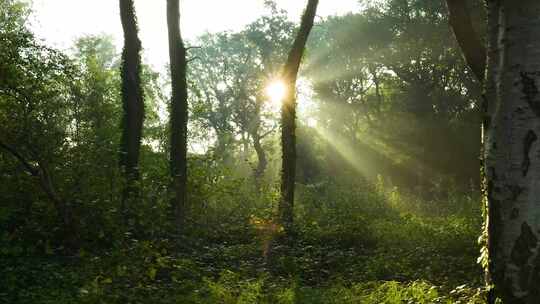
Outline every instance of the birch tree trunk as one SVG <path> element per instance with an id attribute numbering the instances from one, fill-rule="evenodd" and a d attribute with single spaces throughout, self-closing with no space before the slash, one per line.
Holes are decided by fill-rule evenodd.
<path id="1" fill-rule="evenodd" d="M 488 269 L 489 279 L 492 286 L 488 302 L 493 303 L 499 298 L 508 304 L 517 303 L 529 304 L 540 303 L 540 170 L 540 145 L 537 138 L 540 133 L 540 98 L 538 87 L 540 79 L 540 40 L 537 35 L 540 31 L 540 2 L 535 0 L 510 1 L 506 0 L 488 0 L 490 41 L 486 82 L 486 97 L 488 102 L 484 136 L 485 179 L 487 183 L 488 231 Z"/>
<path id="2" fill-rule="evenodd" d="M 514 303 L 527 304 L 540 303 L 540 146 L 537 141 L 540 130 L 540 99 L 538 85 L 540 78 L 540 41 L 537 36 L 540 31 L 540 2 L 533 0 L 512 1 L 508 0 L 486 0 L 488 11 L 488 37 L 487 68 L 484 81 L 485 87 L 483 129 L 483 169 L 484 199 L 487 209 L 486 229 L 487 235 L 486 279 L 489 286 L 488 303 Z M 473 33 L 468 22 L 460 22 L 456 18 L 452 25 L 469 64 L 475 73 L 479 75 L 480 64 L 476 59 L 481 58 L 480 54 L 474 54 L 474 39 L 467 39 L 465 32 Z M 460 15 L 468 18 L 464 0 L 447 0 L 451 19 Z"/>

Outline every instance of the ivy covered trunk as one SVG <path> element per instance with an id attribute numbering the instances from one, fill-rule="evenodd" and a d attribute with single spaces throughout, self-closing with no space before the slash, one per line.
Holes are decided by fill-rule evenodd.
<path id="1" fill-rule="evenodd" d="M 124 35 L 124 45 L 122 55 L 122 64 L 121 68 L 122 84 L 122 99 L 123 107 L 122 130 L 120 153 L 120 165 L 125 177 L 125 185 L 122 200 L 122 210 L 126 219 L 133 217 L 131 204 L 136 200 L 139 195 L 139 159 L 144 113 L 143 91 L 141 85 L 141 61 L 140 57 L 141 43 L 138 37 L 138 30 L 133 1 L 131 0 L 120 0 L 120 11 L 121 19 Z"/>
<path id="2" fill-rule="evenodd" d="M 295 136 L 296 128 L 296 82 L 301 61 L 306 43 L 313 25 L 318 4 L 318 0 L 309 0 L 305 11 L 302 17 L 301 24 L 283 70 L 283 80 L 287 86 L 287 90 L 282 104 L 281 115 L 281 124 L 282 132 L 281 136 L 282 152 L 281 187 L 281 199 L 278 207 L 279 219 L 285 230 L 288 234 L 293 222 L 293 212 L 296 160 L 296 140 Z"/>
<path id="3" fill-rule="evenodd" d="M 172 94 L 170 110 L 170 166 L 172 182 L 171 187 L 172 196 L 171 203 L 177 227 L 179 230 L 183 226 L 184 212 L 187 199 L 187 131 L 188 112 L 186 69 L 186 50 L 181 35 L 179 21 L 180 17 L 179 10 L 179 0 L 167 0 L 167 18 L 168 24 L 169 48 Z"/>
<path id="4" fill-rule="evenodd" d="M 540 97 L 538 87 L 540 83 L 540 40 L 537 36 L 540 32 L 540 2 L 535 0 L 505 1 L 488 1 L 490 37 L 486 83 L 487 114 L 484 123 L 484 149 L 486 188 L 488 215 L 487 229 L 488 235 L 488 275 L 491 285 L 489 303 L 496 303 L 498 298 L 509 304 L 516 303 L 531 304 L 540 302 L 540 143 L 538 139 L 540 132 Z"/>

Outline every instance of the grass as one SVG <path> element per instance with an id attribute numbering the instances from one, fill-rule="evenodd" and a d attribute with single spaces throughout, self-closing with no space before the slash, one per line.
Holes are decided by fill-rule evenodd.
<path id="1" fill-rule="evenodd" d="M 482 303 L 481 268 L 476 263 L 479 249 L 476 243 L 482 222 L 476 198 L 456 193 L 425 200 L 401 194 L 395 189 L 387 189 L 382 185 L 362 185 L 358 187 L 328 183 L 317 187 L 299 187 L 296 214 L 297 235 L 286 254 L 278 257 L 270 270 L 265 263 L 263 252 L 268 239 L 261 227 L 270 223 L 271 203 L 264 209 L 264 198 L 253 195 L 224 194 L 205 204 L 205 222 L 193 223 L 186 238 L 176 239 L 164 236 L 147 239 L 127 239 L 104 248 L 88 248 L 75 257 L 59 258 L 51 253 L 21 258 L 19 252 L 3 252 L 0 263 L 4 273 L 0 280 L 0 303 L 279 303 Z M 253 200 L 251 204 L 235 201 L 239 197 Z M 428 211 L 433 204 L 437 204 L 436 212 Z"/>

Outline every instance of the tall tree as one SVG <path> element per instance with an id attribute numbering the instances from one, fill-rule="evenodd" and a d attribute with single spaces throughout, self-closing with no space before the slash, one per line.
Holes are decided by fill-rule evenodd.
<path id="1" fill-rule="evenodd" d="M 295 183 L 296 157 L 296 140 L 295 136 L 296 124 L 296 83 L 299 69 L 306 43 L 313 25 L 319 0 L 309 0 L 305 11 L 302 17 L 301 24 L 291 50 L 290 51 L 282 73 L 282 78 L 287 88 L 285 96 L 282 104 L 281 115 L 281 124 L 282 132 L 281 136 L 282 152 L 281 187 L 281 196 L 278 208 L 278 213 L 279 219 L 284 228 L 286 233 L 290 232 L 293 222 L 294 193 Z"/>
<path id="2" fill-rule="evenodd" d="M 486 76 L 484 81 L 486 103 L 484 111 L 483 155 L 486 185 L 485 198 L 487 205 L 487 273 L 488 283 L 491 287 L 488 298 L 488 303 L 497 303 L 499 299 L 506 303 L 540 303 L 540 292 L 537 285 L 540 280 L 540 209 L 537 202 L 540 192 L 538 181 L 540 177 L 540 146 L 537 142 L 540 129 L 540 98 L 537 84 L 540 80 L 540 41 L 534 37 L 540 28 L 540 3 L 532 0 L 513 2 L 505 0 L 491 0 L 486 2 L 488 7 L 488 52 Z M 463 48 L 464 52 L 474 49 L 470 47 Z M 450 8 L 453 1 L 447 0 Z"/>
<path id="3" fill-rule="evenodd" d="M 187 197 L 187 131 L 188 111 L 186 69 L 187 64 L 186 59 L 186 50 L 181 35 L 179 22 L 180 18 L 179 7 L 179 0 L 167 0 L 167 14 L 170 64 L 172 95 L 170 109 L 170 142 L 171 146 L 170 151 L 170 166 L 172 181 L 171 189 L 175 197 L 171 199 L 172 208 L 174 211 L 177 225 L 180 229 L 182 225 Z"/>
<path id="4" fill-rule="evenodd" d="M 122 100 L 123 106 L 122 133 L 120 149 L 120 166 L 123 171 L 126 182 L 123 193 L 122 204 L 122 209 L 127 219 L 130 215 L 127 214 L 129 207 L 126 205 L 137 198 L 139 190 L 139 181 L 140 177 L 139 168 L 139 160 L 144 114 L 144 109 L 143 92 L 141 84 L 141 60 L 140 55 L 141 47 L 141 43 L 138 37 L 138 30 L 136 17 L 133 0 L 120 0 L 120 14 L 122 26 L 124 34 L 124 46 L 122 54 L 122 65 L 121 69 L 122 85 Z"/>

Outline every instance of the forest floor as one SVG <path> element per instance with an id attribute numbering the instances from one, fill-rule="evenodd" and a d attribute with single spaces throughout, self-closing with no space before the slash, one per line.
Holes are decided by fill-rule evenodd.
<path id="1" fill-rule="evenodd" d="M 192 226 L 187 236 L 180 240 L 164 237 L 127 238 L 106 248 L 97 244 L 79 252 L 78 256 L 62 257 L 51 251 L 31 256 L 21 254 L 23 249 L 12 246 L 3 250 L 0 264 L 3 274 L 0 280 L 0 303 L 477 303 L 482 303 L 482 270 L 477 261 L 480 246 L 477 241 L 481 227 L 481 212 L 475 197 L 454 194 L 441 198 L 425 201 L 403 196 L 394 191 L 385 191 L 384 195 L 370 194 L 360 191 L 338 195 L 341 199 L 328 200 L 329 195 L 307 188 L 299 191 L 299 201 L 297 205 L 296 234 L 293 242 L 275 255 L 270 268 L 264 257 L 269 238 L 268 229 L 269 221 L 251 210 L 235 210 L 216 212 L 213 217 L 206 213 L 206 223 Z"/>

